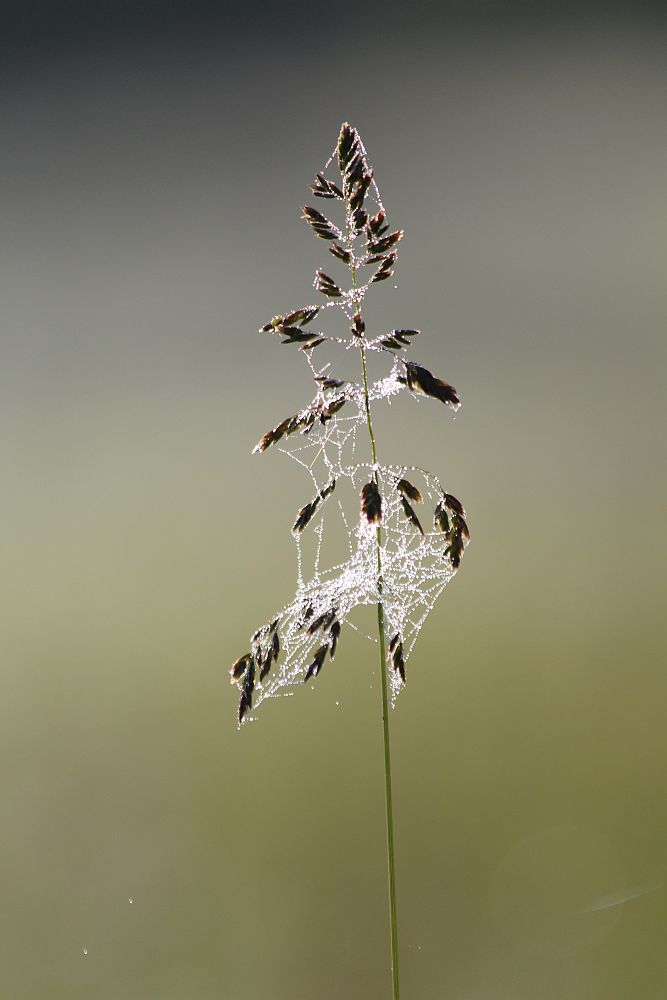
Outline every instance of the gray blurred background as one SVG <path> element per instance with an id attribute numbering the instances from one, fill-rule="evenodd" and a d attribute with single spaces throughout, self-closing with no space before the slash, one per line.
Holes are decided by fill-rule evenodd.
<path id="1" fill-rule="evenodd" d="M 361 129 L 392 224 L 406 228 L 396 281 L 377 286 L 368 314 L 377 329 L 414 325 L 424 331 L 417 358 L 461 391 L 461 413 L 402 401 L 377 420 L 381 457 L 431 467 L 466 504 L 473 537 L 464 565 L 425 626 L 392 720 L 401 958 L 405 1000 L 662 1000 L 667 994 L 667 816 L 665 778 L 665 289 L 665 22 L 649 5 L 459 3 L 343 6 L 24 2 L 4 3 L 0 15 L 0 434 L 1 672 L 0 709 L 0 995 L 15 1000 L 383 999 L 389 995 L 381 728 L 373 648 L 349 641 L 312 690 L 262 706 L 258 722 L 238 733 L 227 671 L 255 628 L 292 596 L 296 566 L 289 526 L 305 490 L 297 468 L 280 455 L 250 456 L 257 437 L 309 397 L 311 383 L 299 358 L 254 332 L 273 314 L 312 300 L 311 279 L 328 255 L 298 218 L 312 175 L 326 160 L 343 119 Z"/>

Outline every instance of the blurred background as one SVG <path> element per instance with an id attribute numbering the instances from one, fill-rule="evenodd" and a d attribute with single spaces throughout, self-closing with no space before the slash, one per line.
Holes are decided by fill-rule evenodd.
<path id="1" fill-rule="evenodd" d="M 262 706 L 258 721 L 238 733 L 228 669 L 254 630 L 293 594 L 296 566 L 289 526 L 305 492 L 299 470 L 279 454 L 250 455 L 258 437 L 309 397 L 311 382 L 298 356 L 255 334 L 272 315 L 313 299 L 312 275 L 329 257 L 298 217 L 314 173 L 328 157 L 343 119 L 360 128 L 393 225 L 406 228 L 395 282 L 378 285 L 368 312 L 377 329 L 414 325 L 423 331 L 417 360 L 456 385 L 464 404 L 456 419 L 441 406 L 399 404 L 377 418 L 381 457 L 431 467 L 466 504 L 473 540 L 461 570 L 428 620 L 409 666 L 408 685 L 392 716 L 402 986 L 406 1000 L 657 1000 L 667 995 L 667 809 L 665 779 L 665 284 L 665 23 L 656 5 L 459 2 L 338 5 L 4 1 L 0 18 L 0 420 L 1 684 L 0 697 L 0 993 L 13 1000 L 385 999 L 389 994 L 381 721 L 373 647 L 349 641 L 315 686 Z"/>

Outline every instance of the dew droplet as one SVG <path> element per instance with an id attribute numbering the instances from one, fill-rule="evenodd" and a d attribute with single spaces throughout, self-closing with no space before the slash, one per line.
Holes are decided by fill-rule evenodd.
<path id="1" fill-rule="evenodd" d="M 88 955 L 88 951 L 87 947 L 84 947 L 82 950 L 83 955 L 86 956 Z"/>
<path id="2" fill-rule="evenodd" d="M 128 897 L 128 903 L 131 905 L 133 905 L 134 901 L 134 898 L 132 897 Z"/>

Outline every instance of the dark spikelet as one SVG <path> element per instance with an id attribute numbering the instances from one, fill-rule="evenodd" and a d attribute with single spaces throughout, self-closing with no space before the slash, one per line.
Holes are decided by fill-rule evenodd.
<path id="1" fill-rule="evenodd" d="M 343 396 L 339 396 L 330 401 L 329 403 L 324 406 L 320 418 L 321 422 L 324 423 L 328 420 L 345 405 L 347 399 Z"/>
<path id="2" fill-rule="evenodd" d="M 312 306 L 302 310 L 304 316 L 300 321 L 299 325 L 303 327 L 304 326 L 311 322 L 313 318 L 315 318 L 320 311 L 321 306 Z"/>
<path id="3" fill-rule="evenodd" d="M 318 174 L 316 178 L 316 181 L 308 185 L 310 189 L 315 196 L 327 199 L 331 199 L 335 197 L 334 193 L 330 191 L 328 183 L 322 175 Z"/>
<path id="4" fill-rule="evenodd" d="M 304 433 L 308 433 L 318 418 L 323 425 L 347 402 L 345 396 L 341 395 L 327 402 L 322 402 L 300 413 L 287 418 L 280 423 L 277 427 L 267 432 L 260 440 L 252 452 L 262 452 L 280 440 L 283 436 L 287 436 L 299 430 Z M 317 342 L 313 341 L 311 346 L 317 346 Z"/>
<path id="5" fill-rule="evenodd" d="M 310 408 L 303 417 L 299 419 L 299 426 L 302 434 L 308 434 L 314 425 L 316 419 L 320 412 Z"/>
<path id="6" fill-rule="evenodd" d="M 317 381 L 323 390 L 340 388 L 346 384 L 345 380 L 339 380 L 331 377 L 323 376 L 317 376 L 315 380 Z"/>
<path id="7" fill-rule="evenodd" d="M 434 512 L 434 527 L 445 533 L 448 533 L 450 529 L 450 523 L 444 501 L 440 501 L 437 505 Z"/>
<path id="8" fill-rule="evenodd" d="M 338 162 L 339 168 L 342 174 L 345 174 L 347 169 L 359 147 L 359 142 L 356 130 L 347 123 L 343 123 L 340 131 L 337 148 Z"/>
<path id="9" fill-rule="evenodd" d="M 243 675 L 252 660 L 252 653 L 246 653 L 235 662 L 230 669 L 230 673 L 232 682 L 239 680 Z"/>
<path id="10" fill-rule="evenodd" d="M 285 338 L 280 342 L 283 344 L 298 343 L 309 343 L 321 336 L 319 333 L 305 331 L 298 326 L 283 326 L 278 332 Z"/>
<path id="11" fill-rule="evenodd" d="M 465 518 L 465 512 L 462 504 L 456 497 L 444 492 L 443 498 L 436 507 L 434 520 L 435 526 L 444 532 L 448 544 L 444 552 L 444 557 L 448 558 L 453 568 L 458 569 L 465 547 L 465 541 L 471 537 Z"/>
<path id="12" fill-rule="evenodd" d="M 460 501 L 454 496 L 445 492 L 443 495 L 443 501 L 450 511 L 462 518 L 465 516 L 465 511 Z"/>
<path id="13" fill-rule="evenodd" d="M 308 667 L 303 681 L 306 682 L 312 677 L 318 675 L 320 671 L 329 648 L 328 644 L 323 644 L 317 649 L 311 662 Z"/>
<path id="14" fill-rule="evenodd" d="M 255 682 L 255 665 L 253 660 L 250 665 L 245 675 L 240 698 L 238 714 L 238 721 L 241 723 L 247 711 L 252 708 L 252 699 Z"/>
<path id="15" fill-rule="evenodd" d="M 337 150 L 338 154 L 338 163 L 344 182 L 344 186 L 349 198 L 355 195 L 355 187 L 365 184 L 364 177 L 369 171 L 363 153 L 363 148 L 357 131 L 345 122 L 340 131 Z M 366 186 L 370 185 L 370 178 Z"/>
<path id="16" fill-rule="evenodd" d="M 382 345 L 388 348 L 401 349 L 403 345 L 397 340 L 393 338 L 386 338 L 379 341 Z"/>
<path id="17" fill-rule="evenodd" d="M 282 438 L 286 431 L 290 421 L 289 418 L 282 422 L 275 428 L 265 433 L 253 450 L 255 452 L 262 452 Z"/>
<path id="18" fill-rule="evenodd" d="M 312 604 L 308 604 L 303 611 L 297 623 L 297 627 L 301 630 L 307 623 L 313 615 L 313 608 Z"/>
<path id="19" fill-rule="evenodd" d="M 404 234 L 404 230 L 398 230 L 369 243 L 368 248 L 369 253 L 374 254 L 382 254 L 389 250 L 403 239 Z"/>
<path id="20" fill-rule="evenodd" d="M 336 240 L 342 237 L 341 231 L 323 215 L 315 209 L 305 205 L 302 210 L 302 218 L 307 221 L 317 236 L 327 240 Z"/>
<path id="21" fill-rule="evenodd" d="M 400 633 L 396 633 L 391 640 L 389 646 L 389 651 L 391 654 L 394 650 L 400 638 Z"/>
<path id="22" fill-rule="evenodd" d="M 460 405 L 460 400 L 454 387 L 435 376 L 429 371 L 421 366 L 411 362 L 404 362 L 406 369 L 406 380 L 408 387 L 412 390 L 437 399 L 456 410 Z"/>
<path id="23" fill-rule="evenodd" d="M 450 533 L 450 540 L 445 550 L 445 557 L 448 557 L 454 569 L 459 569 L 460 562 L 464 549 L 463 539 L 461 533 L 453 529 Z"/>
<path id="24" fill-rule="evenodd" d="M 324 631 L 329 628 L 336 618 L 337 608 L 334 608 L 322 614 L 312 622 L 308 629 L 308 633 L 312 635 L 321 628 Z"/>
<path id="25" fill-rule="evenodd" d="M 352 215 L 353 226 L 357 232 L 361 231 L 365 226 L 367 222 L 367 213 L 362 208 L 358 208 Z"/>
<path id="26" fill-rule="evenodd" d="M 403 510 L 407 519 L 416 527 L 423 536 L 424 532 L 419 520 L 414 510 L 405 496 L 401 494 L 400 498 Z"/>
<path id="27" fill-rule="evenodd" d="M 332 660 L 334 659 L 341 630 L 341 623 L 336 619 L 332 624 L 329 632 L 330 642 L 330 656 Z"/>
<path id="28" fill-rule="evenodd" d="M 339 259 L 349 266 L 352 260 L 352 255 L 349 251 L 342 247 L 338 243 L 334 242 L 328 248 L 330 253 L 335 257 Z"/>
<path id="29" fill-rule="evenodd" d="M 319 501 L 319 496 L 315 500 L 306 504 L 299 510 L 294 524 L 292 528 L 293 533 L 298 534 L 302 532 L 315 514 Z"/>
<path id="30" fill-rule="evenodd" d="M 244 691 L 245 691 L 251 708 L 252 694 L 254 690 L 255 682 L 255 663 L 253 659 L 249 665 L 244 681 Z"/>
<path id="31" fill-rule="evenodd" d="M 410 337 L 418 335 L 419 331 L 403 330 L 392 330 L 389 336 L 393 339 L 399 342 L 401 346 L 409 346 L 411 343 Z"/>
<path id="32" fill-rule="evenodd" d="M 396 487 L 398 490 L 411 500 L 415 502 L 422 502 L 423 498 L 421 492 L 411 483 L 406 479 L 402 478 L 397 482 Z"/>
<path id="33" fill-rule="evenodd" d="M 319 172 L 316 176 L 316 181 L 308 186 L 315 196 L 330 199 L 336 198 L 343 199 L 343 194 L 335 184 L 327 179 Z"/>
<path id="34" fill-rule="evenodd" d="M 328 297 L 342 297 L 342 291 L 336 284 L 326 273 L 321 270 L 317 272 L 314 284 L 317 290 L 318 290 Z"/>
<path id="35" fill-rule="evenodd" d="M 277 327 L 281 326 L 285 319 L 282 315 L 274 316 L 271 321 L 259 329 L 259 333 L 273 332 Z"/>
<path id="36" fill-rule="evenodd" d="M 351 328 L 351 332 L 356 336 L 362 336 L 365 331 L 365 324 L 361 314 L 358 312 L 356 312 L 353 318 L 353 324 Z"/>
<path id="37" fill-rule="evenodd" d="M 346 180 L 351 193 L 355 186 L 361 179 L 365 169 L 365 162 L 361 153 L 359 145 L 355 154 L 349 163 L 346 169 Z"/>
<path id="38" fill-rule="evenodd" d="M 372 170 L 367 170 L 356 182 L 349 201 L 350 207 L 352 211 L 356 211 L 363 206 L 363 203 L 369 188 L 372 181 L 373 174 Z"/>
<path id="39" fill-rule="evenodd" d="M 377 523 L 381 521 L 382 517 L 382 505 L 381 496 L 376 482 L 372 480 L 368 483 L 364 485 L 361 491 L 361 506 L 362 514 L 365 515 L 369 523 Z"/>
<path id="40" fill-rule="evenodd" d="M 274 661 L 277 661 L 280 653 L 280 643 L 279 636 L 277 630 L 273 632 L 272 641 L 272 645 L 271 650 Z"/>
<path id="41" fill-rule="evenodd" d="M 328 338 L 322 337 L 318 337 L 313 340 L 303 344 L 299 349 L 302 351 L 309 351 L 321 345 Z"/>
<path id="42" fill-rule="evenodd" d="M 303 418 L 298 415 L 294 415 L 285 419 L 275 428 L 267 432 L 260 440 L 253 450 L 253 453 L 258 452 L 263 452 L 269 447 L 276 443 L 284 436 L 293 433 L 308 422 L 308 417 Z"/>
<path id="43" fill-rule="evenodd" d="M 262 662 L 258 661 L 258 665 L 260 666 L 260 670 L 259 677 L 260 681 L 264 679 L 269 672 L 271 667 L 273 656 L 272 647 L 269 647 Z"/>
<path id="44" fill-rule="evenodd" d="M 302 327 L 311 321 L 319 312 L 321 307 L 317 306 L 308 306 L 291 312 L 285 316 L 277 316 L 269 323 L 260 328 L 260 333 L 270 332 L 282 335 L 288 335 L 292 328 L 299 326 Z"/>
<path id="45" fill-rule="evenodd" d="M 400 640 L 394 647 L 392 655 L 392 663 L 394 668 L 399 674 L 404 684 L 406 679 L 405 674 L 405 667 L 403 653 L 403 644 Z"/>
<path id="46" fill-rule="evenodd" d="M 376 272 L 371 278 L 371 282 L 378 282 L 387 279 L 393 275 L 393 266 L 395 263 L 398 255 L 394 252 L 384 257 L 380 266 Z"/>
<path id="47" fill-rule="evenodd" d="M 373 238 L 379 238 L 387 228 L 385 221 L 386 216 L 384 211 L 380 210 L 377 214 L 368 218 L 368 226 L 369 236 Z"/>
<path id="48" fill-rule="evenodd" d="M 320 503 L 325 500 L 335 488 L 336 479 L 332 479 L 330 483 L 323 487 L 313 500 L 304 505 L 298 512 L 297 517 L 292 529 L 293 533 L 298 534 L 302 532 L 314 515 Z"/>
<path id="49" fill-rule="evenodd" d="M 351 211 L 355 213 L 363 208 L 364 193 L 360 184 L 356 183 L 350 196 L 349 203 Z M 367 222 L 367 215 L 366 220 Z"/>

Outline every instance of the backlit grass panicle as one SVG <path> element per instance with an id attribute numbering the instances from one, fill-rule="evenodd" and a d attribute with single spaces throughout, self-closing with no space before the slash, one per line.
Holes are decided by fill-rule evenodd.
<path id="1" fill-rule="evenodd" d="M 297 547 L 297 588 L 293 599 L 252 635 L 247 651 L 233 663 L 230 674 L 239 694 L 238 721 L 245 724 L 265 698 L 282 693 L 286 686 L 315 681 L 327 660 L 333 661 L 345 626 L 359 628 L 353 620 L 356 609 L 365 605 L 376 609 L 383 714 L 393 1000 L 399 998 L 398 959 L 388 708 L 406 683 L 406 664 L 421 628 L 441 592 L 459 568 L 470 535 L 462 503 L 443 488 L 434 474 L 403 459 L 403 465 L 380 462 L 373 421 L 376 404 L 399 394 L 434 399 L 456 412 L 461 397 L 452 385 L 409 356 L 421 331 L 403 322 L 391 329 L 368 330 L 363 311 L 370 289 L 394 276 L 405 231 L 391 226 L 362 140 L 356 128 L 343 122 L 334 151 L 309 186 L 313 198 L 320 198 L 327 213 L 306 204 L 300 214 L 313 234 L 327 244 L 327 269 L 318 266 L 312 285 L 322 301 L 288 309 L 260 327 L 260 333 L 275 335 L 281 345 L 294 347 L 310 368 L 312 399 L 297 403 L 294 412 L 262 435 L 253 451 L 261 453 L 274 448 L 293 458 L 310 484 L 291 528 Z M 333 519 L 342 527 L 347 542 L 337 559 L 327 562 L 324 534 Z M 340 361 L 334 371 L 330 355 L 339 349 Z M 310 538 L 309 559 L 304 556 L 304 538 Z M 273 507 L 280 504 L 280 495 L 274 491 Z"/>
<path id="2" fill-rule="evenodd" d="M 386 621 L 401 628 L 400 655 L 390 663 L 404 680 L 404 663 L 418 632 L 410 606 L 409 587 L 389 586 L 400 565 L 407 580 L 411 565 L 419 568 L 425 583 L 413 593 L 430 610 L 432 597 L 458 567 L 470 536 L 462 504 L 441 488 L 430 473 L 378 465 L 371 419 L 371 403 L 402 390 L 442 402 L 453 411 L 461 405 L 456 388 L 407 355 L 421 330 L 405 324 L 369 335 L 363 313 L 366 297 L 372 285 L 393 275 L 404 230 L 391 227 L 360 134 L 351 124 L 343 123 L 333 155 L 309 186 L 312 195 L 328 203 L 327 214 L 308 204 L 300 212 L 313 234 L 328 243 L 328 250 L 349 280 L 318 268 L 313 285 L 325 302 L 305 305 L 278 314 L 260 328 L 260 333 L 277 335 L 281 344 L 296 347 L 306 355 L 317 389 L 315 397 L 264 434 L 254 449 L 259 453 L 276 446 L 298 460 L 317 488 L 298 510 L 291 529 L 297 541 L 305 531 L 316 531 L 318 558 L 330 503 L 344 518 L 353 554 L 348 563 L 339 564 L 337 578 L 324 578 L 318 569 L 309 584 L 300 571 L 297 597 L 280 615 L 285 633 L 279 638 L 277 625 L 267 648 L 260 639 L 232 666 L 232 680 L 239 685 L 239 717 L 244 722 L 253 706 L 298 676 L 317 677 L 325 654 L 303 646 L 303 636 L 314 636 L 320 628 L 305 627 L 304 608 L 310 607 L 314 622 L 325 621 L 332 608 L 338 606 L 334 632 L 324 645 L 334 653 L 341 630 L 356 604 L 379 603 Z M 362 380 L 336 377 L 329 361 L 317 365 L 317 348 L 326 343 L 343 347 L 342 363 L 347 360 L 345 351 L 353 347 L 360 355 Z M 364 425 L 370 433 L 372 460 L 366 467 L 358 463 L 358 435 Z M 414 506 L 425 502 L 422 490 L 412 480 L 415 474 L 430 477 L 424 484 L 433 515 L 425 522 Z M 373 383 L 367 376 L 371 364 L 388 356 L 392 365 L 389 375 Z M 377 569 L 371 577 L 361 556 L 368 545 L 375 545 Z M 343 337 L 326 321 L 333 312 L 341 311 L 349 334 Z M 349 486 L 355 487 L 362 500 L 356 516 L 349 503 Z M 356 531 L 353 523 L 359 518 L 377 532 L 377 538 Z M 343 483 L 338 501 L 328 500 L 338 481 Z M 336 585 L 345 593 L 346 601 L 336 601 Z M 342 407 L 351 408 L 349 416 L 340 418 Z M 274 669 L 282 648 L 281 670 Z M 436 585 L 425 585 L 429 574 Z"/>

